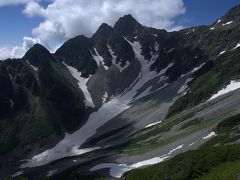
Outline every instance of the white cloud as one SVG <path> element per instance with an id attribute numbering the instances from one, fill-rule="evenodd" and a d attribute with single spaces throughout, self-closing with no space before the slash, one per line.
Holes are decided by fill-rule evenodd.
<path id="1" fill-rule="evenodd" d="M 103 22 L 113 26 L 116 21 L 122 16 L 126 14 L 131 14 L 143 25 L 166 29 L 170 31 L 182 29 L 182 26 L 175 25 L 174 18 L 185 13 L 185 8 L 183 0 L 108 0 L 52 0 L 48 1 L 49 5 L 47 7 L 43 7 L 38 3 L 43 0 L 0 0 L 0 6 L 16 4 L 26 4 L 23 13 L 29 17 L 41 17 L 43 20 L 37 27 L 32 30 L 33 38 L 23 37 L 23 45 L 14 47 L 6 46 L 0 47 L 0 59 L 4 59 L 8 57 L 12 58 L 15 57 L 21 57 L 34 43 L 40 43 L 46 47 L 52 52 L 53 52 L 55 48 L 51 48 L 48 44 L 59 44 L 68 39 L 78 35 L 83 34 L 87 36 L 91 36 Z"/>
<path id="2" fill-rule="evenodd" d="M 152 26 L 158 28 L 162 28 L 170 30 L 175 29 L 179 29 L 179 26 L 175 26 L 173 19 L 177 16 L 185 13 L 185 9 L 183 0 L 109 0 L 83 0 L 79 1 L 73 0 L 54 0 L 45 8 L 41 7 L 37 2 L 28 3 L 23 12 L 27 15 L 32 17 L 35 16 L 40 16 L 44 19 L 33 31 L 33 36 L 40 38 L 42 41 L 57 40 L 61 41 L 82 34 L 89 36 L 91 36 L 103 22 L 113 25 L 121 15 L 131 14 L 141 23 L 148 26 Z"/>
<path id="3" fill-rule="evenodd" d="M 25 52 L 23 48 L 18 46 L 0 46 L 0 60 L 4 60 L 8 58 L 21 58 L 23 56 L 24 52 Z"/>
<path id="4" fill-rule="evenodd" d="M 24 4 L 35 1 L 40 1 L 38 0 L 0 0 L 0 6 L 6 6 L 11 5 Z"/>
<path id="5" fill-rule="evenodd" d="M 44 9 L 36 2 L 31 2 L 27 3 L 27 4 L 24 10 L 23 9 L 23 13 L 30 17 L 38 16 L 42 16 L 44 13 Z"/>
<path id="6" fill-rule="evenodd" d="M 20 58 L 24 56 L 25 52 L 35 44 L 37 43 L 41 43 L 40 39 L 37 38 L 25 37 L 23 38 L 23 42 L 21 46 L 0 46 L 0 60 L 4 60 L 8 58 Z"/>

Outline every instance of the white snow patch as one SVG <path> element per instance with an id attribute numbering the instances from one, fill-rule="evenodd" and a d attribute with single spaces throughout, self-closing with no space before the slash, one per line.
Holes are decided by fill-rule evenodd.
<path id="1" fill-rule="evenodd" d="M 108 93 L 106 91 L 102 98 L 102 102 L 105 103 L 108 97 Z"/>
<path id="2" fill-rule="evenodd" d="M 172 48 L 166 53 L 170 53 L 174 51 L 175 49 L 176 48 Z"/>
<path id="3" fill-rule="evenodd" d="M 223 20 L 220 19 L 216 22 L 219 23 Z"/>
<path id="4" fill-rule="evenodd" d="M 59 170 L 56 169 L 52 170 L 48 171 L 48 172 L 46 176 L 49 177 L 53 176 L 53 175 Z"/>
<path id="5" fill-rule="evenodd" d="M 77 162 L 77 160 L 73 160 L 73 162 Z"/>
<path id="6" fill-rule="evenodd" d="M 235 46 L 234 50 L 240 47 L 240 43 L 239 43 Z"/>
<path id="7" fill-rule="evenodd" d="M 156 164 L 165 161 L 163 160 L 167 158 L 170 156 L 166 156 L 162 157 L 156 157 L 143 161 L 136 163 L 131 165 L 131 168 L 134 169 L 139 168 L 145 166 Z"/>
<path id="8" fill-rule="evenodd" d="M 188 87 L 188 83 L 192 81 L 194 78 L 188 78 L 182 87 L 178 90 L 178 94 L 182 94 Z M 183 93 L 183 95 L 184 95 L 184 94 Z"/>
<path id="9" fill-rule="evenodd" d="M 204 140 L 208 139 L 217 135 L 216 134 L 215 132 L 212 132 L 207 135 L 208 136 L 203 137 Z"/>
<path id="10" fill-rule="evenodd" d="M 147 128 L 148 128 L 159 124 L 163 121 L 157 121 L 159 122 L 152 123 L 144 127 Z"/>
<path id="11" fill-rule="evenodd" d="M 203 63 L 197 67 L 193 68 L 189 73 L 183 74 L 182 74 L 180 78 L 181 78 L 187 75 L 192 74 L 196 72 L 200 69 L 206 64 L 204 63 Z"/>
<path id="12" fill-rule="evenodd" d="M 63 63 L 67 68 L 73 76 L 78 82 L 78 85 L 79 87 L 82 91 L 84 95 L 85 99 L 85 106 L 92 107 L 94 108 L 95 106 L 92 100 L 91 94 L 89 92 L 87 88 L 87 83 L 89 79 L 90 78 L 85 78 L 81 77 L 81 72 L 77 72 L 79 71 L 75 68 L 71 66 L 70 66 L 63 62 Z"/>
<path id="13" fill-rule="evenodd" d="M 193 146 L 196 142 L 194 142 L 188 145 L 189 147 Z"/>
<path id="14" fill-rule="evenodd" d="M 169 155 L 170 155 L 174 152 L 179 150 L 183 148 L 184 144 L 181 145 L 171 150 L 168 154 Z"/>
<path id="15" fill-rule="evenodd" d="M 158 35 L 157 34 L 153 34 L 154 37 L 158 37 Z"/>
<path id="16" fill-rule="evenodd" d="M 34 66 L 31 64 L 30 63 L 28 60 L 26 62 L 31 66 L 34 71 L 38 71 L 38 67 Z"/>
<path id="17" fill-rule="evenodd" d="M 19 171 L 11 175 L 12 178 L 14 178 L 23 174 L 23 171 Z"/>
<path id="18" fill-rule="evenodd" d="M 91 53 L 93 57 L 93 58 L 96 62 L 99 67 L 100 63 L 102 64 L 105 70 L 108 70 L 109 67 L 105 66 L 104 59 L 102 56 L 100 56 L 96 48 L 94 48 L 94 50 L 96 54 L 95 56 L 93 53 Z"/>
<path id="19" fill-rule="evenodd" d="M 218 97 L 230 92 L 240 88 L 240 82 L 238 81 L 232 80 L 229 85 L 226 86 L 226 87 L 219 91 L 211 97 L 208 101 L 210 101 Z"/>
<path id="20" fill-rule="evenodd" d="M 216 27 L 211 27 L 210 30 L 214 30 L 215 28 Z"/>
<path id="21" fill-rule="evenodd" d="M 120 72 L 124 72 L 122 71 L 125 70 L 130 64 L 128 61 L 126 62 L 127 64 L 126 63 L 124 67 L 123 67 L 119 64 L 121 64 L 121 62 L 117 62 L 117 57 L 114 53 L 113 49 L 108 45 L 107 46 L 109 51 L 113 59 L 112 63 L 118 68 Z"/>
<path id="22" fill-rule="evenodd" d="M 229 25 L 233 23 L 233 21 L 228 21 L 230 22 L 223 23 L 222 26 L 224 26 Z"/>
<path id="23" fill-rule="evenodd" d="M 226 52 L 225 49 L 223 52 L 222 50 L 219 54 L 219 56 L 220 56 Z"/>
<path id="24" fill-rule="evenodd" d="M 95 166 L 90 169 L 90 171 L 94 171 L 102 169 L 110 169 L 110 174 L 112 177 L 119 178 L 126 172 L 131 170 L 136 169 L 141 167 L 146 166 L 157 164 L 162 162 L 166 159 L 170 157 L 168 156 L 160 156 L 162 157 L 157 157 L 143 161 L 135 163 L 131 165 L 123 164 L 107 163 L 103 163 Z"/>

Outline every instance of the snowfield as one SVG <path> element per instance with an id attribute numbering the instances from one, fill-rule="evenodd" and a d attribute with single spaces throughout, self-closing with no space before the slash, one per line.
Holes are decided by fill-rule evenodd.
<path id="1" fill-rule="evenodd" d="M 102 147 L 96 147 L 84 149 L 80 148 L 82 144 L 86 142 L 89 137 L 93 136 L 96 132 L 96 130 L 115 117 L 124 111 L 131 107 L 129 105 L 134 99 L 133 97 L 137 94 L 138 90 L 146 83 L 150 80 L 166 72 L 166 68 L 159 73 L 153 71 L 149 71 L 149 68 L 152 62 L 151 63 L 147 62 L 141 54 L 141 48 L 140 44 L 136 42 L 132 43 L 128 41 L 133 48 L 135 53 L 136 58 L 141 62 L 142 68 L 136 81 L 122 94 L 114 97 L 110 101 L 106 102 L 95 112 L 90 115 L 88 121 L 78 130 L 72 134 L 66 134 L 63 140 L 59 142 L 56 146 L 37 155 L 28 160 L 27 162 L 21 165 L 21 168 L 30 167 L 34 167 L 44 165 L 56 160 L 66 157 L 79 155 L 96 150 Z M 91 96 L 87 89 L 88 78 L 82 78 L 80 73 L 74 68 L 64 63 L 64 64 L 72 74 L 78 81 L 79 88 L 82 90 L 86 99 L 86 105 L 90 106 L 94 106 Z M 104 96 L 103 100 L 106 98 Z"/>
<path id="2" fill-rule="evenodd" d="M 96 133 L 98 129 L 104 125 L 112 119 L 131 107 L 130 103 L 131 103 L 138 99 L 148 95 L 153 92 L 150 91 L 151 86 L 146 88 L 144 91 L 137 96 L 139 90 L 148 82 L 153 79 L 157 77 L 161 79 L 167 79 L 164 75 L 168 69 L 172 67 L 175 64 L 171 63 L 163 69 L 158 73 L 154 71 L 150 71 L 150 66 L 154 61 L 157 56 L 157 54 L 153 57 L 151 61 L 147 61 L 142 55 L 141 47 L 140 43 L 136 42 L 131 42 L 126 39 L 133 49 L 135 54 L 136 59 L 141 63 L 141 69 L 137 78 L 129 87 L 125 89 L 123 93 L 115 96 L 106 102 L 107 93 L 102 98 L 104 103 L 102 105 L 97 111 L 92 113 L 89 117 L 85 124 L 78 130 L 72 134 L 66 133 L 64 139 L 61 141 L 54 147 L 45 151 L 40 154 L 36 155 L 21 165 L 21 168 L 34 167 L 45 165 L 54 161 L 60 159 L 67 157 L 81 155 L 93 151 L 106 148 L 107 147 L 91 147 L 83 149 L 81 147 L 84 143 Z M 83 92 L 86 99 L 86 106 L 94 106 L 91 96 L 87 89 L 87 83 L 89 79 L 81 77 L 81 73 L 77 71 L 78 70 L 68 65 L 64 64 L 76 79 L 77 79 L 79 87 Z M 130 166 L 126 166 L 120 165 L 121 172 L 124 172 L 128 169 L 134 168 L 154 163 L 158 163 L 164 160 L 168 154 L 163 157 L 159 157 L 155 158 L 145 161 L 134 164 Z M 114 177 L 120 176 L 118 170 L 116 170 L 116 165 L 111 169 Z M 115 59 L 113 52 L 109 46 L 109 50 L 113 57 L 113 63 Z M 163 88 L 169 84 L 165 83 L 162 87 L 154 91 L 155 92 Z M 197 71 L 202 65 L 194 69 L 192 72 Z M 101 57 L 98 56 L 99 63 L 102 63 Z M 176 150 L 180 149 L 182 147 L 178 147 Z M 118 69 L 123 70 L 119 66 Z M 119 165 L 117 165 L 117 169 L 119 169 Z"/>
<path id="3" fill-rule="evenodd" d="M 238 81 L 232 80 L 234 81 L 231 81 L 229 85 L 226 86 L 226 87 L 219 91 L 211 97 L 208 101 L 210 101 L 218 97 L 230 92 L 240 88 L 240 82 Z"/>
<path id="4" fill-rule="evenodd" d="M 84 95 L 85 99 L 85 106 L 92 107 L 94 108 L 95 106 L 93 102 L 90 94 L 87 88 L 87 83 L 89 79 L 90 78 L 85 78 L 81 77 L 81 72 L 77 72 L 79 71 L 75 68 L 71 66 L 70 66 L 63 62 L 63 63 L 67 68 L 75 79 L 78 81 L 78 85 L 79 87 L 82 91 Z"/>

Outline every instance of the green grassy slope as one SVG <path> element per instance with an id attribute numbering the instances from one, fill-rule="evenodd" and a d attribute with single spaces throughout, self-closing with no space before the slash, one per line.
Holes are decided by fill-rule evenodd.
<path id="1" fill-rule="evenodd" d="M 122 179 L 127 180 L 158 180 L 165 179 L 172 180 L 179 179 L 177 180 L 194 179 L 229 179 L 237 179 L 240 175 L 240 145 L 232 145 L 230 146 L 225 146 L 215 147 L 198 150 L 187 152 L 183 154 L 177 156 L 172 159 L 157 165 L 156 165 L 142 169 L 133 170 L 125 173 Z"/>

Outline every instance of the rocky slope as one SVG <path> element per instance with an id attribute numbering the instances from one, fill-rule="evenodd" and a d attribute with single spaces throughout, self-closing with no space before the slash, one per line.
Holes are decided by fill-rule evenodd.
<path id="1" fill-rule="evenodd" d="M 137 22 L 130 14 L 119 19 L 113 27 L 103 23 L 91 38 L 80 36 L 68 40 L 53 55 L 41 45 L 34 45 L 25 55 L 22 59 L 10 59 L 0 62 L 0 81 L 3 85 L 0 89 L 0 157 L 1 166 L 0 177 L 15 176 L 21 175 L 32 178 L 40 179 L 47 175 L 51 176 L 61 172 L 74 175 L 98 173 L 109 176 L 104 170 L 110 168 L 110 176 L 118 177 L 126 171 L 146 165 L 150 162 L 161 162 L 166 156 L 171 157 L 178 153 L 199 147 L 207 141 L 204 137 L 208 136 L 220 122 L 238 114 L 239 101 L 238 92 L 226 97 L 211 101 L 206 101 L 232 81 L 239 78 L 240 29 L 239 6 L 230 10 L 226 15 L 209 26 L 196 27 L 182 30 L 178 32 L 168 32 L 144 26 Z"/>

